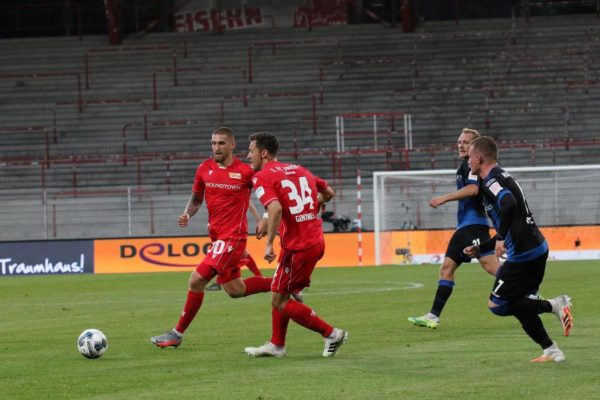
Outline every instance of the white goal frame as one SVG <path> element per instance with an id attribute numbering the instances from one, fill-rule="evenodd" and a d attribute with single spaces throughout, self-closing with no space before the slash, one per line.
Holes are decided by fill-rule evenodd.
<path id="1" fill-rule="evenodd" d="M 442 176 L 447 175 L 452 175 L 456 173 L 456 169 L 440 169 L 438 170 L 400 171 L 377 171 L 373 172 L 373 203 L 374 237 L 375 265 L 381 265 L 381 224 L 382 212 L 381 205 L 385 200 L 385 194 L 383 182 L 383 178 L 390 177 L 427 176 L 438 175 Z M 600 170 L 600 164 L 592 164 L 588 165 L 550 166 L 505 168 L 509 173 L 532 172 L 549 172 L 572 171 L 581 171 Z M 555 196 L 559 196 L 559 192 L 555 192 Z"/>

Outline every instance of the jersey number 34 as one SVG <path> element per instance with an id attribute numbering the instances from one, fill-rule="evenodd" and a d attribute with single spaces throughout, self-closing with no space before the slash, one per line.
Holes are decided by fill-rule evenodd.
<path id="1" fill-rule="evenodd" d="M 312 197 L 312 192 L 306 177 L 299 177 L 298 183 L 300 187 L 297 187 L 295 183 L 289 180 L 282 180 L 281 183 L 282 187 L 289 189 L 288 196 L 290 200 L 289 212 L 293 215 L 301 213 L 304 209 L 305 205 L 309 205 L 311 210 L 314 209 L 314 201 Z"/>

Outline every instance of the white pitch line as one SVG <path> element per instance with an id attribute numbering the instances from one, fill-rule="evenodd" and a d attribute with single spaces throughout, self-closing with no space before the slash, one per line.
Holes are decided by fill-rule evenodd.
<path id="1" fill-rule="evenodd" d="M 306 295 L 310 296 L 311 294 L 326 295 L 355 294 L 358 293 L 369 293 L 384 292 L 402 290 L 407 290 L 418 289 L 424 287 L 424 284 L 417 282 L 397 282 L 405 285 L 401 287 L 390 287 L 368 288 L 363 288 L 351 290 L 344 290 L 340 291 L 336 290 L 333 291 L 321 289 L 312 290 L 314 289 L 308 289 Z M 377 282 L 361 282 L 364 283 L 379 283 Z"/>
<path id="2" fill-rule="evenodd" d="M 315 295 L 335 295 L 384 292 L 417 289 L 424 287 L 424 284 L 417 282 L 396 282 L 405 286 L 394 287 L 362 288 L 341 291 L 337 290 L 318 289 L 308 288 L 306 295 L 310 296 Z M 70 311 L 78 311 L 78 308 L 84 305 L 122 304 L 124 300 L 79 300 L 73 297 L 70 302 L 65 301 L 56 303 L 49 303 L 42 300 L 36 300 L 11 304 L 18 306 L 32 306 L 41 305 L 55 307 L 63 307 Z M 153 299 L 136 300 L 135 305 L 144 304 L 163 303 L 164 299 L 158 298 Z M 159 291 L 162 295 L 171 294 L 174 298 L 181 295 L 181 291 L 171 291 L 163 290 Z M 377 284 L 382 282 L 374 281 L 362 281 L 361 284 Z M 333 281 L 327 282 L 319 281 L 319 283 L 340 283 L 340 281 Z M 356 283 L 354 280 L 352 283 Z"/>

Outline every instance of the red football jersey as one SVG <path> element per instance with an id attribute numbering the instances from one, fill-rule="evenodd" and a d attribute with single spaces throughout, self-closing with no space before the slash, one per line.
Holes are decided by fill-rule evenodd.
<path id="1" fill-rule="evenodd" d="M 254 173 L 251 167 L 234 157 L 232 164 L 227 167 L 222 167 L 212 159 L 207 160 L 198 166 L 192 191 L 199 193 L 205 200 L 208 212 L 208 221 L 210 225 L 210 234 L 213 239 L 247 238 L 247 212 L 250 200 L 251 180 Z"/>
<path id="2" fill-rule="evenodd" d="M 312 246 L 323 240 L 322 221 L 317 214 L 318 205 L 317 194 L 326 189 L 328 185 L 326 181 L 317 177 L 313 176 L 311 172 L 299 165 L 281 163 L 276 161 L 265 163 L 262 170 L 256 173 L 252 180 L 256 196 L 265 208 L 274 200 L 278 200 L 282 206 L 282 220 L 279 230 L 281 241 L 281 245 L 284 249 L 301 250 Z"/>

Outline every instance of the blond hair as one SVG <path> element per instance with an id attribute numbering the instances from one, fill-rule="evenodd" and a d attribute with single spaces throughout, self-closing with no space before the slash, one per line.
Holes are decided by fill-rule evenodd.
<path id="1" fill-rule="evenodd" d="M 464 127 L 461 133 L 465 134 L 464 133 L 472 135 L 472 139 L 475 139 L 481 137 L 481 134 L 476 130 L 469 128 Z"/>

